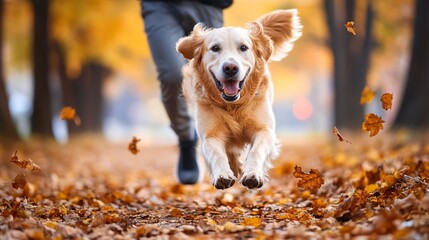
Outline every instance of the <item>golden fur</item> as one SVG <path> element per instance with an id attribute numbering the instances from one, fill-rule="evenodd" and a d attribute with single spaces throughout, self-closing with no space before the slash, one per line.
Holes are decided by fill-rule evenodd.
<path id="1" fill-rule="evenodd" d="M 270 74 L 267 63 L 271 60 L 275 61 L 283 59 L 293 47 L 293 43 L 301 34 L 301 27 L 296 9 L 291 10 L 277 10 L 260 17 L 257 21 L 248 23 L 246 28 L 240 28 L 226 27 L 218 29 L 206 29 L 201 23 L 195 26 L 190 36 L 180 39 L 177 45 L 177 49 L 189 62 L 183 69 L 183 93 L 195 111 L 196 125 L 201 144 L 202 153 L 213 179 L 213 184 L 219 189 L 224 189 L 232 186 L 241 174 L 241 183 L 248 188 L 260 188 L 268 178 L 267 172 L 271 162 L 278 154 L 278 143 L 275 133 L 275 120 L 272 110 L 273 88 Z M 231 79 L 223 80 L 222 65 L 226 62 L 235 62 L 239 70 L 238 76 L 243 76 L 243 84 L 236 94 L 236 101 L 226 101 L 223 97 L 215 82 L 214 77 L 224 84 Z M 219 51 L 211 49 L 214 45 L 219 46 Z M 250 49 L 241 49 L 242 44 Z"/>

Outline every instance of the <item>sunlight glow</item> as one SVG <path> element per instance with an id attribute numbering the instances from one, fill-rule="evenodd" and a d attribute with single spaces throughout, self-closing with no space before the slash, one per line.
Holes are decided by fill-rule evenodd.
<path id="1" fill-rule="evenodd" d="M 303 121 L 307 120 L 312 116 L 313 112 L 313 106 L 311 102 L 306 98 L 302 97 L 294 101 L 293 106 L 293 111 L 294 117 L 301 121 Z"/>

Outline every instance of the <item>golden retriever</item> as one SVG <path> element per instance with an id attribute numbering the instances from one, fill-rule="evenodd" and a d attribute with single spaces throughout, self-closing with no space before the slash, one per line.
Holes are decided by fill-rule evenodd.
<path id="1" fill-rule="evenodd" d="M 289 10 L 277 10 L 262 16 L 254 22 L 248 23 L 246 28 L 232 27 L 226 27 L 215 29 L 207 29 L 200 23 L 196 25 L 190 35 L 179 40 L 176 47 L 183 57 L 190 60 L 183 68 L 183 94 L 195 111 L 196 127 L 201 144 L 201 151 L 212 178 L 213 185 L 218 189 L 230 188 L 241 175 L 240 183 L 249 189 L 260 188 L 268 179 L 268 171 L 271 166 L 271 161 L 279 155 L 279 146 L 275 131 L 275 120 L 272 108 L 273 96 L 273 85 L 267 63 L 271 60 L 276 61 L 283 59 L 292 48 L 295 40 L 301 36 L 301 26 L 296 8 Z"/>

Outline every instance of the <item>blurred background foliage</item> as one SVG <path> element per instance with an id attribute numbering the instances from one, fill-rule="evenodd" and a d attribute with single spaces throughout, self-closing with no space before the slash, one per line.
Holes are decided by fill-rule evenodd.
<path id="1" fill-rule="evenodd" d="M 158 82 L 144 33 L 139 0 L 3 0 L 3 73 L 7 92 L 9 109 L 20 138 L 24 139 L 30 136 L 38 122 L 31 122 L 34 106 L 33 102 L 35 81 L 33 72 L 34 14 L 34 7 L 39 7 L 42 2 L 48 3 L 48 27 L 49 47 L 46 52 L 49 69 L 49 87 L 44 94 L 50 96 L 50 121 L 53 130 L 51 135 L 63 143 L 75 132 L 100 132 L 110 140 L 128 140 L 133 135 L 141 137 L 144 142 L 175 142 L 174 135 L 170 129 L 167 117 L 161 104 Z M 241 26 L 274 9 L 298 8 L 303 26 L 303 34 L 288 57 L 280 62 L 274 62 L 270 64 L 275 86 L 275 111 L 280 135 L 289 137 L 323 135 L 330 134 L 335 122 L 333 70 L 334 62 L 331 46 L 325 4 L 330 0 L 234 0 L 234 4 L 224 12 L 226 26 Z M 366 1 L 355 1 L 354 19 L 346 19 L 346 13 L 340 9 L 336 13 L 340 18 L 341 31 L 349 35 L 343 25 L 350 20 L 354 20 L 357 27 L 357 39 L 365 38 L 366 10 L 370 4 L 374 13 L 371 42 L 371 51 L 367 76 L 361 83 L 369 86 L 380 95 L 385 92 L 394 92 L 394 109 L 389 112 L 380 111 L 376 102 L 366 105 L 364 111 L 371 111 L 383 116 L 388 125 L 392 122 L 399 107 L 409 64 L 413 28 L 415 0 Z M 75 105 L 78 115 L 82 115 L 82 127 L 69 126 L 58 118 L 59 112 L 64 105 Z M 103 101 L 88 110 L 83 109 L 90 103 L 96 101 L 89 97 L 96 94 L 98 88 Z M 86 126 L 95 114 L 98 107 L 101 122 Z M 361 42 L 349 42 L 348 48 L 353 51 Z M 100 78 L 97 84 L 87 86 L 78 82 L 94 82 L 96 78 Z M 345 2 L 333 0 L 334 4 L 341 5 Z M 362 89 L 355 89 L 360 93 Z"/>

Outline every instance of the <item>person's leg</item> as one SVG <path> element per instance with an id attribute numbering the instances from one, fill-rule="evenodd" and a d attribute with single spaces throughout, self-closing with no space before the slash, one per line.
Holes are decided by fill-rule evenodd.
<path id="1" fill-rule="evenodd" d="M 172 13 L 170 7 L 174 7 L 172 3 L 158 2 L 144 2 L 142 12 L 145 26 L 145 30 L 153 59 L 155 63 L 161 88 L 162 101 L 171 123 L 171 127 L 179 138 L 180 152 L 178 167 L 178 176 L 181 183 L 188 184 L 193 184 L 197 182 L 199 178 L 199 170 L 196 158 L 196 149 L 195 151 L 196 139 L 195 130 L 185 100 L 181 95 L 181 90 L 182 76 L 181 69 L 186 62 L 181 55 L 177 52 L 175 48 L 177 40 L 185 35 L 183 28 L 176 17 Z"/>
<path id="2" fill-rule="evenodd" d="M 217 7 L 216 7 L 198 2 L 192 1 L 183 1 L 179 3 L 179 7 L 183 16 L 184 22 L 183 20 L 183 25 L 187 35 L 191 32 L 195 24 L 202 22 L 206 27 L 211 28 L 218 28 L 223 27 L 223 10 Z"/>
<path id="3" fill-rule="evenodd" d="M 185 33 L 182 27 L 175 17 L 168 8 L 172 4 L 160 2 L 143 2 L 143 14 L 146 34 L 150 48 L 152 57 L 155 63 L 160 83 L 163 104 L 171 123 L 172 128 L 180 140 L 192 140 L 195 138 L 194 133 L 194 129 L 191 116 L 188 112 L 187 104 L 181 94 L 182 75 L 181 70 L 186 61 L 175 49 L 176 43 Z"/>

